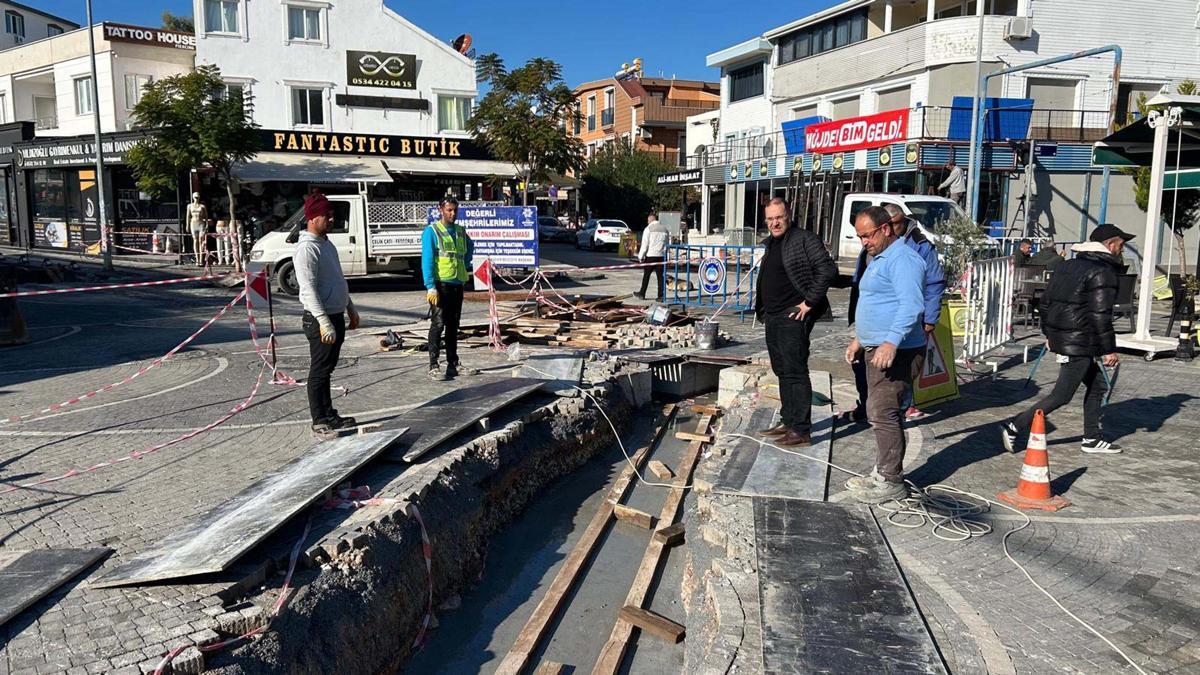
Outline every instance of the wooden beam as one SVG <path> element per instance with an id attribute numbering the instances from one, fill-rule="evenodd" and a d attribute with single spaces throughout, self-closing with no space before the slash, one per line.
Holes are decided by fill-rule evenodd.
<path id="1" fill-rule="evenodd" d="M 663 639 L 673 644 L 677 644 L 683 640 L 685 635 L 685 627 L 680 624 L 652 611 L 632 606 L 626 605 L 619 612 L 619 618 L 633 625 L 642 631 Z"/>
<path id="2" fill-rule="evenodd" d="M 656 460 L 651 460 L 648 464 L 649 469 L 655 476 L 661 480 L 669 480 L 674 477 L 673 472 L 663 462 Z"/>
<path id="3" fill-rule="evenodd" d="M 670 404 L 664 410 L 664 419 L 650 442 L 632 455 L 632 466 L 626 465 L 557 574 L 496 671 L 497 675 L 517 675 L 527 667 L 531 658 L 592 554 L 612 520 L 615 506 L 626 494 L 632 485 L 638 472 L 651 452 L 660 442 L 678 410 L 676 404 Z"/>
<path id="4" fill-rule="evenodd" d="M 705 433 L 696 433 L 684 431 L 680 431 L 675 434 L 675 439 L 691 442 L 712 443 L 713 438 L 711 434 Z"/>
<path id="5" fill-rule="evenodd" d="M 677 467 L 676 477 L 660 512 L 659 523 L 674 524 L 683 506 L 683 500 L 702 451 L 703 442 L 694 440 L 688 446 Z M 640 609 L 644 604 L 663 557 L 666 542 L 661 538 L 656 536 L 651 538 L 626 599 L 626 605 Z M 613 675 L 618 672 L 632 636 L 634 625 L 619 616 L 593 670 L 593 675 Z M 707 434 L 713 415 L 703 415 L 698 422 L 694 436 L 702 436 Z"/>
<path id="6" fill-rule="evenodd" d="M 535 675 L 564 675 L 567 671 L 566 665 L 551 661 L 544 661 L 539 666 L 535 672 Z"/>
<path id="7" fill-rule="evenodd" d="M 614 514 L 617 519 L 645 529 L 653 529 L 654 525 L 654 521 L 653 516 L 643 511 L 621 504 L 617 504 L 613 506 Z"/>
<path id="8" fill-rule="evenodd" d="M 690 407 L 691 411 L 697 414 L 719 416 L 721 411 L 719 407 L 716 406 L 695 404 Z"/>
<path id="9" fill-rule="evenodd" d="M 683 543 L 686 529 L 684 524 L 680 522 L 659 529 L 654 532 L 654 537 L 660 539 L 665 546 L 672 547 Z"/>

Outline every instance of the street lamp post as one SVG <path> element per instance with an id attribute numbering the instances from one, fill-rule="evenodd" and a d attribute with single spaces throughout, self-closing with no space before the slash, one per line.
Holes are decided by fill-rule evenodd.
<path id="1" fill-rule="evenodd" d="M 113 270 L 112 255 L 112 245 L 108 223 L 106 208 L 104 169 L 104 163 L 102 149 L 101 122 L 99 107 L 98 81 L 91 0 L 85 0 L 88 28 L 88 37 L 91 72 L 91 89 L 94 126 L 94 148 L 96 155 L 96 183 L 98 198 L 98 221 L 101 237 L 100 241 L 104 270 L 109 271 Z"/>

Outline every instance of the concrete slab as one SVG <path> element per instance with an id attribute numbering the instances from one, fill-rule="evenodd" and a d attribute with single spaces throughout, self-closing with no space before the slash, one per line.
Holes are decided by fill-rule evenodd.
<path id="1" fill-rule="evenodd" d="M 825 500 L 829 469 L 827 465 L 760 444 L 746 437 L 727 441 L 731 458 L 722 470 L 713 486 L 713 492 L 746 496 L 776 497 L 820 501 Z M 814 405 L 812 407 L 812 434 L 813 444 L 809 447 L 794 448 L 795 451 L 823 461 L 829 461 L 833 428 L 832 404 Z M 778 412 L 776 408 L 760 407 L 753 410 L 747 423 L 736 428 L 722 430 L 726 434 L 733 432 L 754 436 L 759 429 L 768 427 L 778 422 Z M 813 372 L 812 377 L 814 391 L 827 397 L 831 394 L 829 373 Z"/>
<path id="2" fill-rule="evenodd" d="M 587 352 L 568 352 L 560 354 L 532 354 L 526 360 L 514 373 L 514 377 L 536 379 L 544 382 L 544 389 L 550 393 L 561 394 L 573 391 L 573 387 L 580 384 L 583 374 Z"/>
<path id="3" fill-rule="evenodd" d="M 763 637 L 763 668 L 765 673 L 862 672 L 946 674 L 945 666 L 869 508 L 798 500 L 758 498 L 754 500 L 755 541 L 758 551 Z"/>
<path id="4" fill-rule="evenodd" d="M 88 585 L 99 588 L 134 584 L 218 572 L 228 568 L 236 559 L 348 477 L 357 469 L 392 446 L 407 430 L 403 428 L 344 437 L 317 445 L 313 450 L 281 467 L 196 521 L 167 536 L 155 547 L 106 572 Z"/>
<path id="5" fill-rule="evenodd" d="M 109 548 L 92 548 L 88 549 L 46 549 L 7 553 L 0 557 L 0 625 L 7 623 L 33 604 L 85 570 L 110 552 Z"/>
<path id="6" fill-rule="evenodd" d="M 384 458 L 388 461 L 399 462 L 413 462 L 446 440 L 499 409 L 539 389 L 544 381 L 530 378 L 509 378 L 476 384 L 448 392 L 392 419 L 383 425 L 383 429 L 403 428 L 409 431 L 397 447 Z"/>

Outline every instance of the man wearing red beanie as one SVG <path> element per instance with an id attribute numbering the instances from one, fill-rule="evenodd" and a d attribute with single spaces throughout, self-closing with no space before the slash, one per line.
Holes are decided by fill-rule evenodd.
<path id="1" fill-rule="evenodd" d="M 330 377 L 339 357 L 347 328 L 351 330 L 358 328 L 360 318 L 349 296 L 347 284 L 342 271 L 336 247 L 326 236 L 334 221 L 334 212 L 331 204 L 322 193 L 314 190 L 305 200 L 304 211 L 307 227 L 300 234 L 293 261 L 300 292 L 299 297 L 304 310 L 302 325 L 310 346 L 310 369 L 306 384 L 314 437 L 325 439 L 335 437 L 339 429 L 356 425 L 353 418 L 341 417 L 333 407 L 330 390 Z"/>

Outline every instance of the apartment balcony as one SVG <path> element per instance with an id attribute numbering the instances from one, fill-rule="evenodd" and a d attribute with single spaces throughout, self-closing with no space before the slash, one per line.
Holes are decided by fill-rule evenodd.
<path id="1" fill-rule="evenodd" d="M 602 109 L 600 118 L 602 127 L 610 127 L 614 125 L 615 115 L 615 110 L 612 108 Z"/>
<path id="2" fill-rule="evenodd" d="M 720 107 L 720 103 L 716 101 L 662 101 L 652 98 L 645 98 L 643 102 L 642 111 L 643 121 L 647 124 L 683 127 L 688 117 L 710 111 Z"/>
<path id="3" fill-rule="evenodd" d="M 52 130 L 58 128 L 58 119 L 56 115 L 45 116 L 34 118 L 34 126 L 36 130 Z"/>
<path id="4" fill-rule="evenodd" d="M 596 130 L 596 116 L 593 114 L 586 116 L 586 130 L 590 132 Z"/>
<path id="5" fill-rule="evenodd" d="M 1111 112 L 1107 110 L 1065 110 L 1036 108 L 1031 110 L 987 110 L 984 121 L 985 140 L 994 142 L 1025 141 L 1089 144 L 1105 137 L 1110 131 Z M 685 158 L 688 168 L 724 165 L 731 163 L 787 155 L 786 144 L 782 130 L 708 146 L 701 155 Z M 947 141 L 965 143 L 970 137 L 971 108 L 930 107 L 910 110 L 907 138 L 911 141 Z"/>

